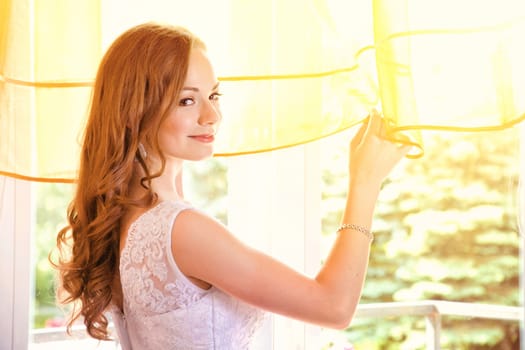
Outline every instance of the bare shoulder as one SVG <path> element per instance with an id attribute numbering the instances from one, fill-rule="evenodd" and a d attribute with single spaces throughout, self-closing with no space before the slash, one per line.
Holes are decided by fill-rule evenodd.
<path id="1" fill-rule="evenodd" d="M 175 238 L 184 239 L 184 237 L 189 235 L 193 236 L 197 235 L 197 237 L 201 234 L 212 233 L 217 230 L 227 230 L 226 226 L 224 225 L 218 220 L 199 210 L 191 208 L 186 209 L 188 210 L 182 210 L 178 215 L 172 227 L 172 237 Z"/>
<path id="2" fill-rule="evenodd" d="M 195 284 L 203 288 L 213 284 L 212 278 L 202 271 L 210 272 L 205 266 L 209 266 L 217 259 L 214 255 L 231 251 L 230 245 L 235 239 L 221 222 L 201 211 L 189 208 L 191 209 L 181 211 L 174 222 L 171 234 L 171 249 L 173 257 L 180 271 Z"/>
<path id="3" fill-rule="evenodd" d="M 207 250 L 209 255 L 200 257 L 202 259 L 210 259 L 209 250 L 213 250 L 213 255 L 222 251 L 227 252 L 237 245 L 242 245 L 227 228 L 227 227 L 218 220 L 201 211 L 193 209 L 188 209 L 180 212 L 173 225 L 171 234 L 172 236 L 172 251 L 174 256 L 184 264 L 183 260 L 189 257 L 192 263 Z"/>

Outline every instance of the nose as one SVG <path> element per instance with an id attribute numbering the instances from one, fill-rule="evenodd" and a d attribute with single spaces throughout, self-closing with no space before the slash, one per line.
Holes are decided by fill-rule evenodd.
<path id="1" fill-rule="evenodd" d="M 207 100 L 202 106 L 200 113 L 199 120 L 199 124 L 204 125 L 209 124 L 213 125 L 221 120 L 222 116 L 221 112 L 219 108 L 213 101 Z"/>

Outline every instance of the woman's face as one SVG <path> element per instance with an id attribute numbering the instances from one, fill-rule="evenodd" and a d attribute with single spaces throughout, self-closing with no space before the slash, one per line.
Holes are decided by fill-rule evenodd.
<path id="1" fill-rule="evenodd" d="M 168 160 L 172 158 L 187 160 L 201 160 L 212 156 L 214 140 L 222 117 L 219 107 L 219 84 L 209 60 L 202 49 L 193 49 L 189 58 L 189 65 L 186 80 L 180 95 L 176 101 L 176 104 L 162 123 L 159 132 L 159 143 L 162 151 Z"/>

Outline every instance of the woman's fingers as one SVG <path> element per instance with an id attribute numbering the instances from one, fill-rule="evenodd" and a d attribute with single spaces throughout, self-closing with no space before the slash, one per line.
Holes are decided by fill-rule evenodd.
<path id="1" fill-rule="evenodd" d="M 384 122 L 383 119 L 375 109 L 371 110 L 369 119 L 368 126 L 366 133 L 369 137 L 373 135 L 380 137 L 382 136 L 382 129 L 385 127 L 383 126 Z"/>
<path id="2" fill-rule="evenodd" d="M 351 149 L 355 149 L 361 142 L 370 122 L 370 116 L 365 119 L 365 120 L 362 124 L 357 132 L 353 137 L 351 143 Z"/>
<path id="3" fill-rule="evenodd" d="M 374 109 L 372 109 L 369 115 L 362 124 L 357 132 L 354 136 L 351 142 L 351 148 L 354 149 L 362 142 L 364 137 L 369 137 L 372 135 L 380 136 L 382 131 L 383 127 L 382 128 L 383 121 L 381 117 L 378 112 Z"/>
<path id="4" fill-rule="evenodd" d="M 366 179 L 366 181 L 381 182 L 398 162 L 409 152 L 412 146 L 389 140 L 387 133 L 387 126 L 384 120 L 376 110 L 372 110 L 367 121 L 363 124 L 354 137 L 351 143 L 350 158 L 350 174 L 356 179 Z"/>

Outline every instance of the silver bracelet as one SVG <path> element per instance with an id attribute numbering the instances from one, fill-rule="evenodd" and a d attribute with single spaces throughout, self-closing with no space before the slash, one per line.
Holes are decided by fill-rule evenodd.
<path id="1" fill-rule="evenodd" d="M 368 229 L 362 226 L 354 224 L 350 224 L 344 223 L 335 231 L 338 233 L 344 230 L 352 230 L 357 231 L 362 233 L 369 238 L 370 242 L 374 241 L 374 236 L 372 232 Z"/>

